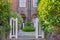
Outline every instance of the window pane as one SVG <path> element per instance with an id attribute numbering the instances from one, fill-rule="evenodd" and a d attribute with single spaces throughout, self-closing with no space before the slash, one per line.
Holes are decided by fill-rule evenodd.
<path id="1" fill-rule="evenodd" d="M 26 0 L 20 0 L 19 5 L 21 7 L 25 7 L 26 3 L 25 5 L 26 1 L 25 3 Z"/>
<path id="2" fill-rule="evenodd" d="M 36 7 L 37 7 L 37 0 L 33 0 L 33 6 Z"/>
<path id="3" fill-rule="evenodd" d="M 25 2 L 25 0 L 20 0 L 20 2 Z"/>

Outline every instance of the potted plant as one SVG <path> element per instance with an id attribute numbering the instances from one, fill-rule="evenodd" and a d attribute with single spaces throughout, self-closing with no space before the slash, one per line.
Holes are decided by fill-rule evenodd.
<path id="1" fill-rule="evenodd" d="M 33 26 L 25 26 L 22 30 L 25 32 L 34 32 L 35 31 L 35 27 Z"/>
<path id="2" fill-rule="evenodd" d="M 31 25 L 32 23 L 33 22 L 29 22 L 25 23 L 27 24 L 22 30 L 26 32 L 31 32 L 35 31 L 35 27 Z"/>
<path id="3" fill-rule="evenodd" d="M 40 2 L 38 4 L 38 16 L 40 20 L 42 27 L 42 29 L 45 33 L 50 35 L 52 32 L 56 30 L 56 27 L 60 27 L 60 1 L 58 0 L 47 0 L 43 1 L 45 0 L 40 0 Z M 48 37 L 46 40 L 50 40 L 52 39 Z"/>

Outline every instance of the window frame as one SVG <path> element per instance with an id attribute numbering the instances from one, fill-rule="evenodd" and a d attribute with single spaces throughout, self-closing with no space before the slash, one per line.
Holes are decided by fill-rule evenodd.
<path id="1" fill-rule="evenodd" d="M 35 4 L 35 0 L 33 0 L 33 7 L 37 7 Z"/>
<path id="2" fill-rule="evenodd" d="M 25 6 L 20 5 L 22 4 L 22 0 L 19 0 L 19 7 L 26 7 L 26 0 L 24 0 L 24 1 L 23 5 Z"/>

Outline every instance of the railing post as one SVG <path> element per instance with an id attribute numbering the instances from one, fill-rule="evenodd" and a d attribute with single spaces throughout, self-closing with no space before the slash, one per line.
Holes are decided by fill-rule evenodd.
<path id="1" fill-rule="evenodd" d="M 24 22 L 23 24 L 23 29 L 24 27 Z"/>
<path id="2" fill-rule="evenodd" d="M 36 28 L 35 33 L 35 37 L 38 38 L 38 18 L 35 18 L 34 21 L 34 27 Z"/>
<path id="3" fill-rule="evenodd" d="M 44 38 L 44 32 L 42 30 L 42 38 Z"/>
<path id="4" fill-rule="evenodd" d="M 18 19 L 16 17 L 16 39 L 18 37 L 17 32 L 18 34 Z"/>
<path id="5" fill-rule="evenodd" d="M 38 26 L 36 24 L 36 38 L 38 38 Z"/>

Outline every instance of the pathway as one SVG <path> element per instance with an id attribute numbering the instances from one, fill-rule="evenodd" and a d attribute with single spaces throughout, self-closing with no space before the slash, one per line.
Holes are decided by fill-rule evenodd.
<path id="1" fill-rule="evenodd" d="M 18 38 L 20 39 L 9 39 L 12 40 L 46 40 L 41 38 L 37 39 L 22 39 Z"/>
<path id="2" fill-rule="evenodd" d="M 13 38 L 13 39 L 10 40 L 46 40 L 41 38 L 37 39 L 35 37 L 35 32 L 24 32 L 21 30 L 19 30 L 18 35 L 18 39 Z"/>
<path id="3" fill-rule="evenodd" d="M 18 38 L 35 38 L 35 32 L 24 32 L 21 30 L 19 30 L 18 34 Z"/>

